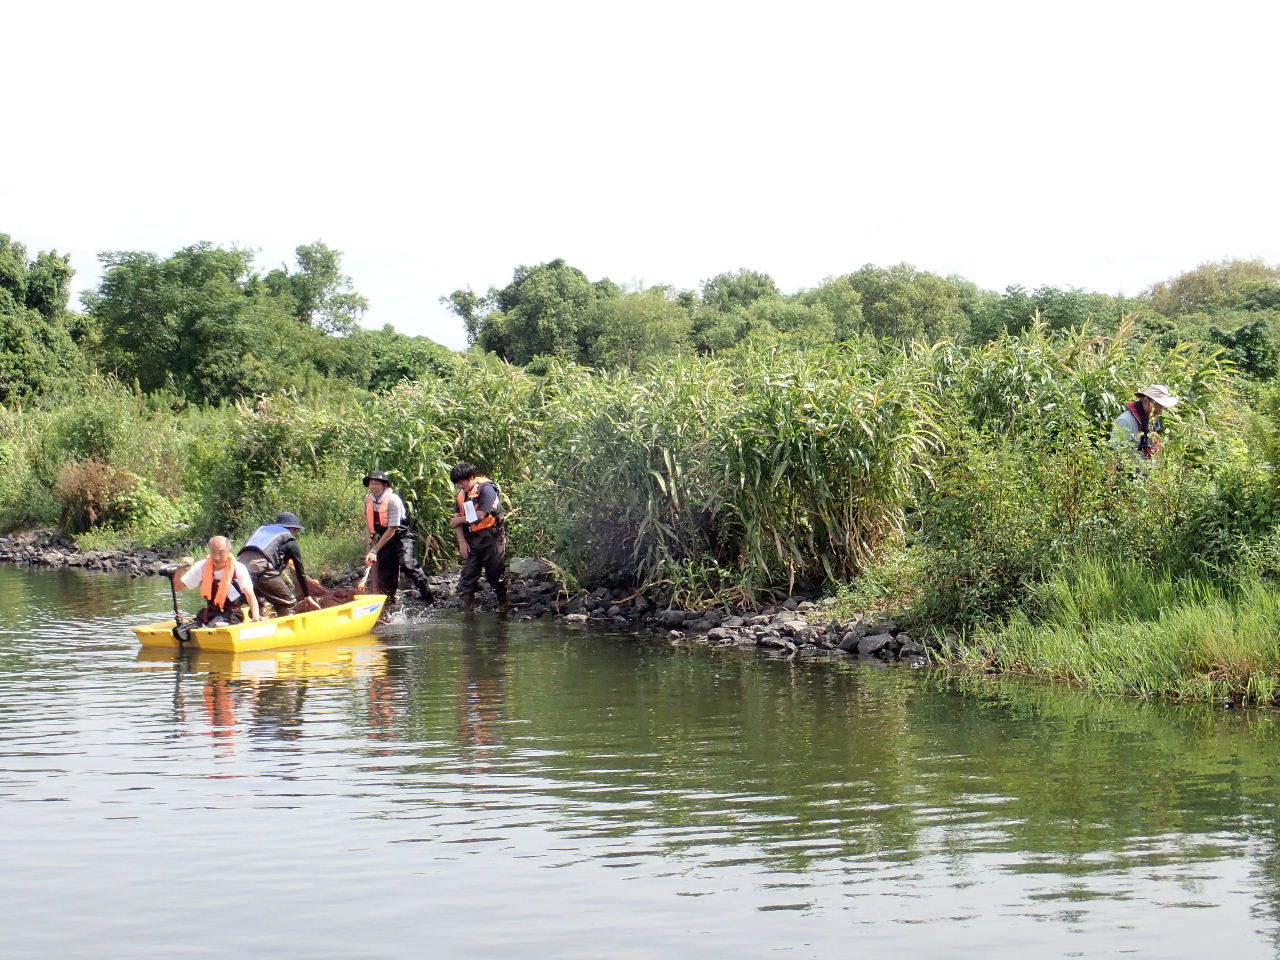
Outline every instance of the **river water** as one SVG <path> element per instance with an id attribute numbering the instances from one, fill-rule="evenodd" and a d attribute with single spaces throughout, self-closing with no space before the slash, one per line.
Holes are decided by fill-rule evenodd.
<path id="1" fill-rule="evenodd" d="M 163 616 L 169 595 L 156 580 L 0 569 L 0 957 L 586 957 L 1102 957 L 1275 956 L 1280 912 L 1276 719 L 1099 699 L 1068 691 L 845 664 L 795 665 L 732 652 L 689 650 L 553 624 L 445 617 L 388 625 L 378 637 L 302 651 L 188 657 L 139 651 L 128 626 Z"/>

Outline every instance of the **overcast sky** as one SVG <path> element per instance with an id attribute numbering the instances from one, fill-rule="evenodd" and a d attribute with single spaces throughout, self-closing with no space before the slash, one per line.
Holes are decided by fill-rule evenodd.
<path id="1" fill-rule="evenodd" d="M 366 320 L 463 346 L 461 326 L 437 301 L 455 287 L 503 285 L 516 265 L 563 257 L 593 278 L 693 287 L 718 272 L 744 267 L 768 271 L 789 291 L 871 262 L 960 273 L 992 288 L 1054 284 L 1130 293 L 1197 263 L 1231 256 L 1280 260 L 1275 3 L 795 3 L 349 3 L 64 3 L 7 4 L 3 15 L 6 92 L 0 159 L 0 229 L 35 248 L 71 253 L 79 290 L 96 284 L 98 251 L 136 248 L 166 253 L 199 240 L 256 248 L 264 270 L 289 259 L 296 244 L 320 239 L 345 252 L 345 267 L 372 305 Z"/>

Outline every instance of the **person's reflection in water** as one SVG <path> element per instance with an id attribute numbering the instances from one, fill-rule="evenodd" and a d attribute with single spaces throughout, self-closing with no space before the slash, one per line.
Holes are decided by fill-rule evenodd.
<path id="1" fill-rule="evenodd" d="M 213 739 L 216 747 L 221 746 L 217 751 L 220 755 L 233 755 L 236 736 L 236 719 L 235 706 L 231 684 L 225 676 L 210 671 L 206 679 L 203 692 L 204 704 L 210 727 L 210 735 Z"/>
<path id="2" fill-rule="evenodd" d="M 458 703 L 460 731 L 463 751 L 471 761 L 464 769 L 465 773 L 478 774 L 490 771 L 494 748 L 499 744 L 500 730 L 504 717 L 505 686 L 507 674 L 507 658 L 508 628 L 505 620 L 500 619 L 489 622 L 466 621 L 463 626 Z"/>
<path id="3" fill-rule="evenodd" d="M 176 652 L 174 659 L 174 686 L 172 696 L 172 718 L 175 724 L 185 723 L 187 719 L 186 701 L 183 692 L 183 679 L 194 672 L 196 652 L 192 650 Z"/>
<path id="4" fill-rule="evenodd" d="M 308 685 L 305 677 L 298 679 L 266 679 L 253 684 L 254 702 L 252 725 L 254 733 L 281 740 L 299 740 L 302 734 L 302 717 L 306 701 Z"/>
<path id="5" fill-rule="evenodd" d="M 366 705 L 369 737 L 386 744 L 368 752 L 373 756 L 394 756 L 397 752 L 391 742 L 398 739 L 397 723 L 411 721 L 411 695 L 408 682 L 409 664 L 406 649 L 391 648 L 384 651 L 368 678 Z M 375 769 L 396 770 L 395 766 Z"/>
<path id="6" fill-rule="evenodd" d="M 394 685 L 390 677 L 384 672 L 376 672 L 370 676 L 367 693 L 368 715 L 371 736 L 377 739 L 391 739 L 395 718 L 395 706 L 396 694 Z"/>

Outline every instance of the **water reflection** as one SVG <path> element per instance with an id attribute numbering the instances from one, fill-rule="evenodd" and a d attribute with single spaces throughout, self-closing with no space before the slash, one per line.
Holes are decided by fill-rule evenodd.
<path id="1" fill-rule="evenodd" d="M 459 644 L 460 671 L 457 702 L 461 743 L 472 761 L 466 772 L 479 774 L 489 768 L 495 746 L 499 743 L 504 715 L 507 662 L 508 624 L 498 620 L 484 636 L 475 627 L 474 621 L 464 622 L 464 631 Z"/>
<path id="2" fill-rule="evenodd" d="M 85 899 L 84 852 L 103 843 L 136 880 L 130 892 L 94 892 L 122 912 L 130 898 L 165 903 L 175 884 L 211 884 L 234 909 L 240 880 L 251 875 L 293 948 L 319 950 L 336 936 L 388 955 L 429 936 L 435 952 L 486 955 L 840 955 L 908 950 L 921 957 L 987 952 L 1184 955 L 1198 949 L 1271 956 L 1278 898 L 1276 718 L 1091 698 L 1073 691 L 929 673 L 779 663 L 479 616 L 394 625 L 380 636 L 310 648 L 236 655 L 136 650 L 123 628 L 164 610 L 156 584 L 0 572 L 0 664 L 9 688 L 0 701 L 0 812 L 18 810 L 26 822 L 0 817 L 0 841 L 42 865 L 48 888 L 0 880 L 0 890 L 81 949 L 99 941 L 105 914 L 55 927 L 56 891 Z M 375 929 L 341 914 L 346 884 L 368 891 L 386 917 Z M 154 839 L 181 834 L 186 856 L 176 864 Z M 484 902 L 486 940 L 467 918 Z M 210 924 L 202 935 L 227 945 L 227 931 Z M 704 931 L 690 951 L 689 930 Z"/>

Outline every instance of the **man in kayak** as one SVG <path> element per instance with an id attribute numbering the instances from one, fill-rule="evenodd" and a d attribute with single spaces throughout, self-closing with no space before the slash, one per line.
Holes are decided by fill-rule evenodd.
<path id="1" fill-rule="evenodd" d="M 509 608 L 505 571 L 505 556 L 506 540 L 505 513 L 498 484 L 486 477 L 482 476 L 472 464 L 463 462 L 451 469 L 450 479 L 458 489 L 454 514 L 450 522 L 455 529 L 463 562 L 458 587 L 458 594 L 464 610 L 473 611 L 481 571 L 497 593 L 498 613 L 505 613 Z"/>
<path id="2" fill-rule="evenodd" d="M 365 510 L 370 546 L 365 558 L 367 566 L 376 566 L 376 589 L 386 596 L 385 609 L 395 605 L 401 569 L 418 590 L 421 598 L 426 603 L 432 603 L 434 598 L 425 574 L 418 565 L 415 554 L 416 542 L 403 500 L 393 490 L 389 476 L 383 471 L 373 470 L 362 479 L 369 492 L 365 499 Z"/>
<path id="3" fill-rule="evenodd" d="M 250 574 L 243 564 L 232 558 L 230 541 L 226 537 L 217 536 L 209 540 L 209 556 L 195 563 L 188 557 L 172 576 L 175 589 L 200 588 L 206 606 L 196 615 L 196 625 L 200 627 L 216 627 L 233 625 L 243 622 L 242 600 L 248 602 L 251 620 L 256 621 L 262 617 Z"/>
<path id="4" fill-rule="evenodd" d="M 287 616 L 295 612 L 298 600 L 284 573 L 287 566 L 292 563 L 299 591 L 304 599 L 302 605 L 308 609 L 319 609 L 319 605 L 312 600 L 300 550 L 296 537 L 304 528 L 296 514 L 286 511 L 278 515 L 274 523 L 261 526 L 256 529 L 239 553 L 238 558 L 250 573 L 256 593 L 263 602 L 270 604 L 277 617 Z"/>

